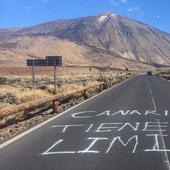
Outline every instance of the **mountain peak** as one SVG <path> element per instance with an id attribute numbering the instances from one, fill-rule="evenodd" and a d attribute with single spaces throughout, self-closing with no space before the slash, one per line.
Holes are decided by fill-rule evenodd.
<path id="1" fill-rule="evenodd" d="M 102 12 L 100 15 L 99 13 L 99 17 L 102 16 L 107 16 L 112 15 L 112 13 L 108 11 L 106 11 Z"/>
<path id="2" fill-rule="evenodd" d="M 108 17 L 112 15 L 112 13 L 107 11 L 104 12 L 99 15 L 98 16 L 99 21 L 102 22 Z"/>

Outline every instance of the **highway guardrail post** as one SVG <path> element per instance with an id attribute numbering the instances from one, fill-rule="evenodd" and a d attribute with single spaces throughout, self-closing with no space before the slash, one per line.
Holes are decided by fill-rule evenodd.
<path id="1" fill-rule="evenodd" d="M 87 90 L 88 89 L 84 90 L 84 99 L 88 98 L 87 97 Z"/>
<path id="2" fill-rule="evenodd" d="M 58 113 L 59 112 L 58 105 L 58 100 L 54 100 L 56 101 L 53 101 L 53 113 Z M 57 93 L 57 91 L 54 91 L 54 95 L 58 94 Z"/>
<path id="3" fill-rule="evenodd" d="M 102 92 L 103 88 L 103 85 L 100 85 L 99 92 Z"/>

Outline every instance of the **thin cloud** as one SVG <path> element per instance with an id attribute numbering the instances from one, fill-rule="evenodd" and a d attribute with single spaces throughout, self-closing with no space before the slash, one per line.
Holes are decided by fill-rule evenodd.
<path id="1" fill-rule="evenodd" d="M 36 7 L 34 6 L 36 5 L 32 5 L 30 6 L 26 6 L 23 8 L 28 9 Z"/>
<path id="2" fill-rule="evenodd" d="M 43 0 L 43 2 L 48 2 L 50 0 Z"/>
<path id="3" fill-rule="evenodd" d="M 79 5 L 76 7 L 80 8 L 84 8 L 86 6 Z"/>
<path id="4" fill-rule="evenodd" d="M 138 15 L 138 17 L 141 17 L 146 14 L 144 13 L 140 13 L 142 14 Z"/>
<path id="5" fill-rule="evenodd" d="M 110 1 L 111 5 L 116 6 L 119 4 L 112 0 Z"/>
<path id="6" fill-rule="evenodd" d="M 127 10 L 130 12 L 134 11 L 139 9 L 139 7 L 131 7 Z"/>
<path id="7" fill-rule="evenodd" d="M 120 0 L 120 2 L 126 2 L 126 0 Z"/>
<path id="8" fill-rule="evenodd" d="M 160 16 L 156 16 L 156 18 L 160 18 Z"/>

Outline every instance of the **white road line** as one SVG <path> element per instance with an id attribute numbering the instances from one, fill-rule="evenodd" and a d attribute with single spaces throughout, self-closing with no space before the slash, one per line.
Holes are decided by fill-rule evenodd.
<path id="1" fill-rule="evenodd" d="M 163 153 L 162 157 L 163 157 L 164 170 L 170 170 L 170 165 L 168 155 L 166 149 L 167 151 L 166 147 L 163 136 L 161 127 L 159 119 L 155 119 L 157 120 L 159 125 L 159 129 L 160 131 L 159 132 L 161 136 L 161 142 L 163 150 L 164 150 Z"/>
<path id="2" fill-rule="evenodd" d="M 153 94 L 151 88 L 150 84 L 149 83 L 148 81 L 148 85 L 150 92 L 151 96 Z"/>
<path id="3" fill-rule="evenodd" d="M 152 96 L 152 92 L 151 88 L 149 88 L 150 92 L 150 93 Z"/>
<path id="4" fill-rule="evenodd" d="M 164 166 L 164 170 L 170 170 L 170 165 L 168 155 L 166 149 L 167 151 L 163 136 L 161 127 L 159 119 L 155 119 L 158 121 L 159 127 L 159 131 L 161 138 L 161 142 L 162 146 L 160 146 L 164 149 L 163 150 L 162 154 L 163 152 L 162 157 Z M 157 110 L 155 102 L 154 97 L 152 97 L 152 100 L 155 111 Z M 151 96 L 153 94 L 150 86 L 149 81 L 148 84 Z"/>
<path id="5" fill-rule="evenodd" d="M 154 105 L 154 110 L 157 111 L 157 110 L 154 98 L 152 96 L 153 107 Z"/>
<path id="6" fill-rule="evenodd" d="M 55 119 L 70 111 L 75 108 L 83 104 L 96 97 L 97 97 L 102 94 L 120 85 L 121 84 L 125 83 L 125 82 L 130 80 L 132 78 L 128 79 L 108 89 L 88 99 L 83 102 L 80 103 L 75 106 L 74 106 L 67 110 L 47 120 L 32 128 L 24 132 L 9 140 L 4 143 L 0 144 L 0 149 L 4 148 L 5 147 L 10 144 L 26 135 L 39 128 Z"/>
<path id="7" fill-rule="evenodd" d="M 152 98 L 152 102 L 154 107 L 154 110 L 157 111 L 156 105 L 155 102 L 154 97 L 150 97 Z M 148 81 L 148 85 L 150 92 L 151 96 L 153 93 L 151 87 Z"/>

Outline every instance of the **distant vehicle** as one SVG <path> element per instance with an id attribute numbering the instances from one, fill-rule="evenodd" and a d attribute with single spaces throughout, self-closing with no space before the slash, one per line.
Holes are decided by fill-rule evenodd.
<path id="1" fill-rule="evenodd" d="M 149 71 L 148 70 L 147 75 L 152 75 L 152 73 L 153 72 Z"/>

